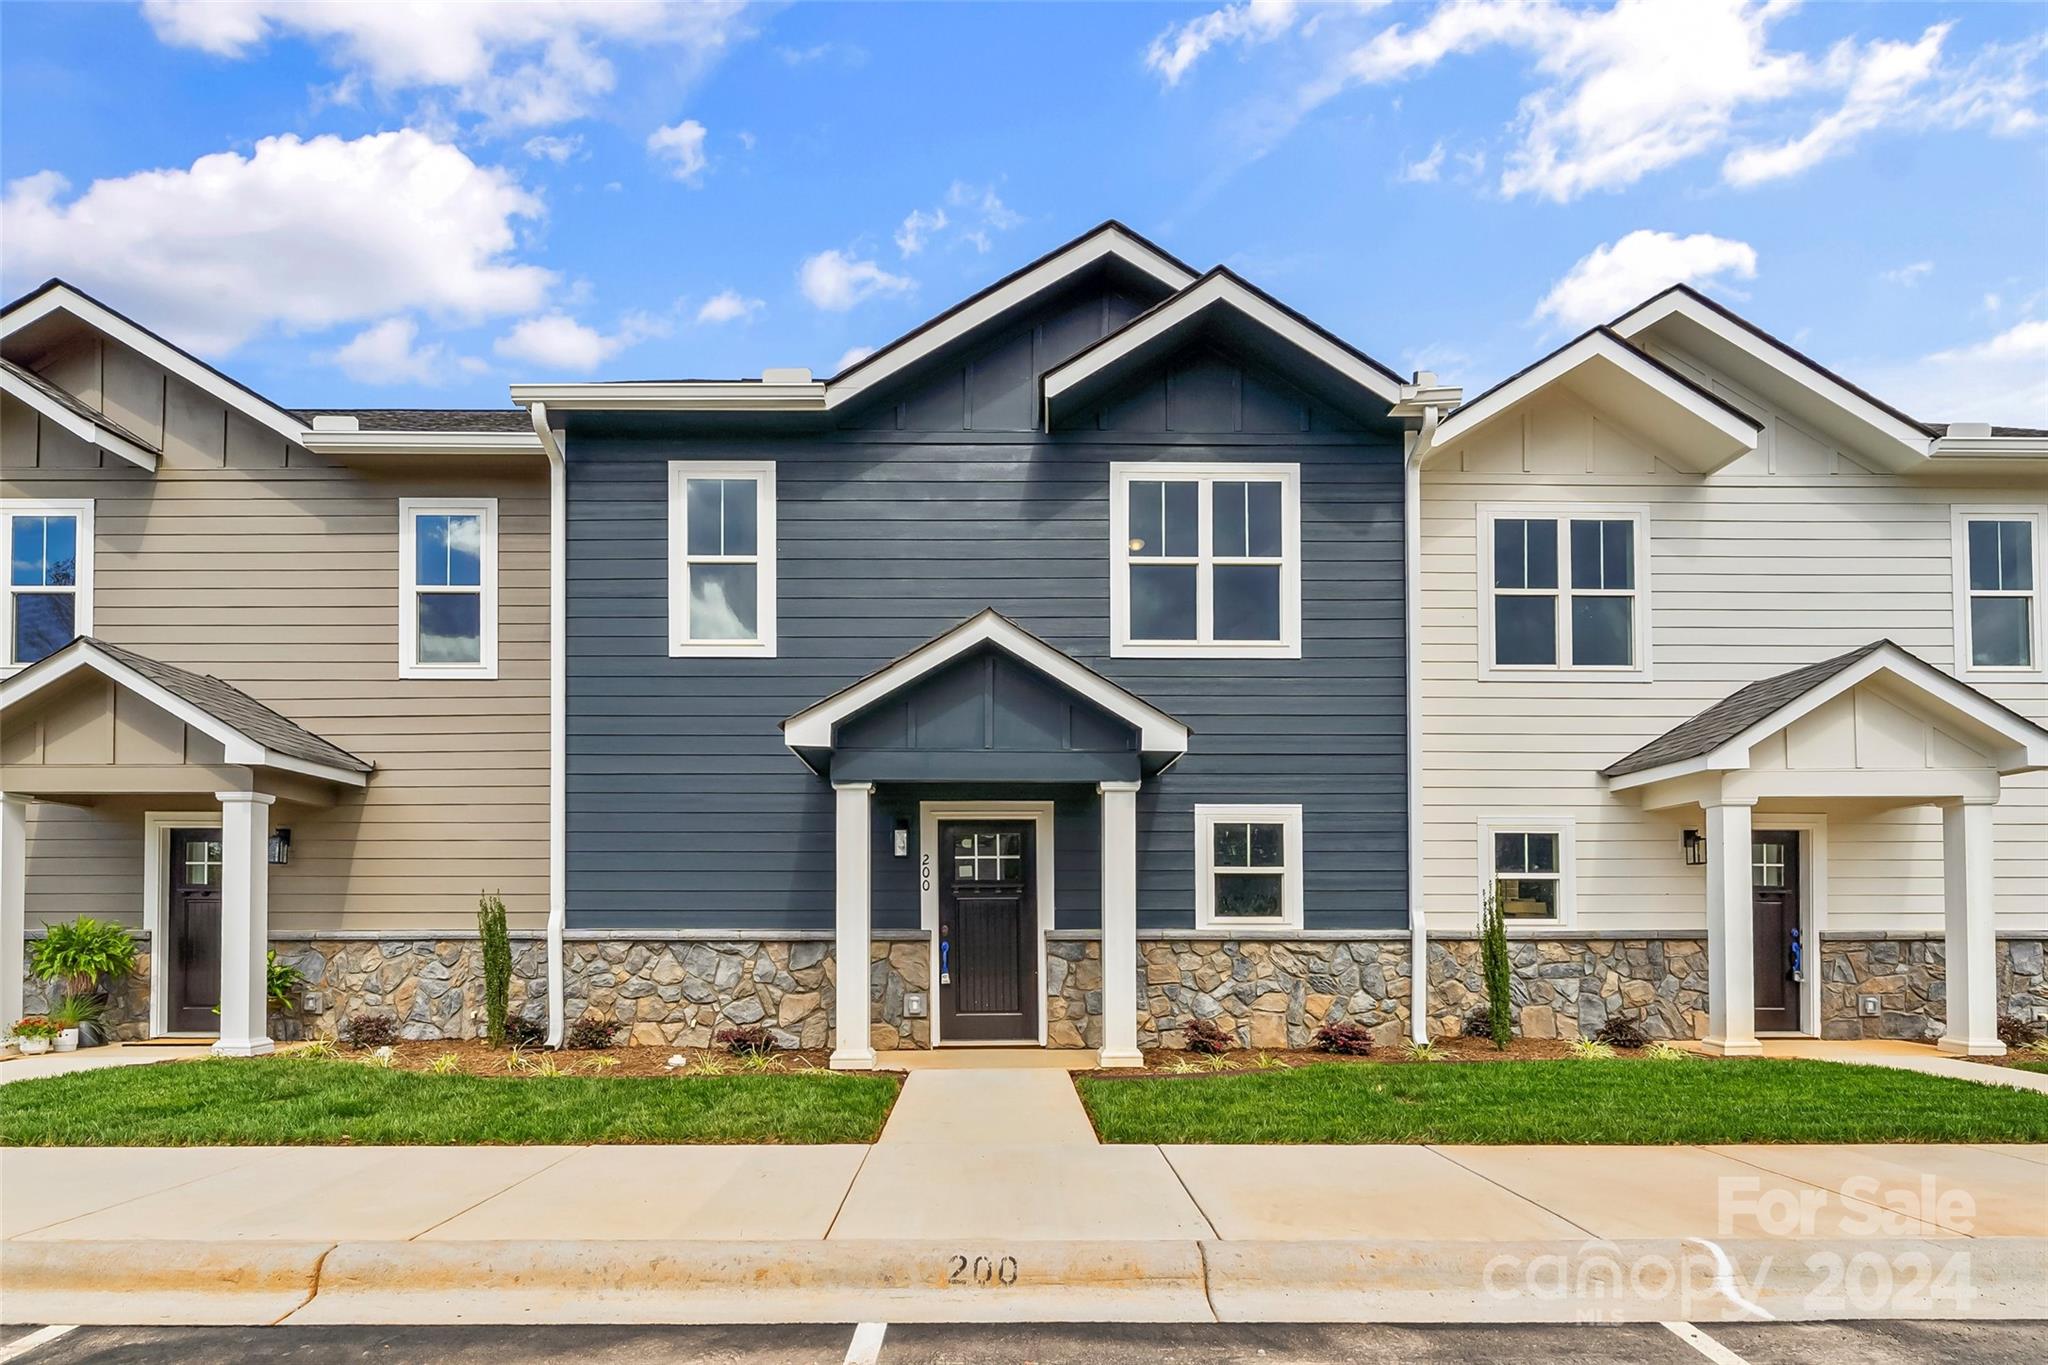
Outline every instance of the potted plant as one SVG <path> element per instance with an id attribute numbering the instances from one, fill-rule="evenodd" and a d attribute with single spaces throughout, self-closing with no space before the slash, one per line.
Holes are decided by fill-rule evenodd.
<path id="1" fill-rule="evenodd" d="M 49 1051 L 60 1030 L 45 1016 L 25 1016 L 12 1027 L 11 1035 L 22 1054 L 27 1055 L 41 1054 Z"/>
<path id="2" fill-rule="evenodd" d="M 64 996 L 45 1015 L 60 1031 L 55 1040 L 55 1052 L 68 1052 L 77 1049 L 87 1028 L 104 1034 L 102 1023 L 106 1007 L 94 996 L 81 994 Z"/>
<path id="3" fill-rule="evenodd" d="M 31 964 L 35 975 L 44 982 L 63 983 L 67 996 L 84 996 L 94 1000 L 105 1010 L 107 983 L 132 975 L 138 963 L 138 948 L 133 934 L 124 926 L 83 915 L 74 921 L 49 923 L 33 949 Z M 91 1047 L 105 1041 L 105 1031 L 98 1019 L 80 1026 L 80 1043 Z"/>

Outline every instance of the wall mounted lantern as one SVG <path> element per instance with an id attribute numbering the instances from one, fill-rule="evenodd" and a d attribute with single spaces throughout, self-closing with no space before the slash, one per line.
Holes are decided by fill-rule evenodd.
<path id="1" fill-rule="evenodd" d="M 1706 842 L 1698 829 L 1686 829 L 1683 835 L 1684 855 L 1686 866 L 1705 866 L 1708 860 Z"/>
<path id="2" fill-rule="evenodd" d="M 291 850 L 291 832 L 289 828 L 278 828 L 272 832 L 268 842 L 268 862 L 273 865 L 281 865 L 288 864 Z"/>

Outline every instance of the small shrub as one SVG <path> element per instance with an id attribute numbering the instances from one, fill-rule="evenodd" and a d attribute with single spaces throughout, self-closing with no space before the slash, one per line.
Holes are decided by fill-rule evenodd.
<path id="1" fill-rule="evenodd" d="M 1284 1069 L 1291 1069 L 1292 1064 L 1284 1059 L 1261 1051 L 1252 1058 L 1252 1066 L 1259 1070 Z"/>
<path id="2" fill-rule="evenodd" d="M 396 1066 L 396 1055 L 393 1048 L 387 1045 L 378 1047 L 362 1060 L 364 1064 L 384 1069 L 390 1069 Z"/>
<path id="3" fill-rule="evenodd" d="M 386 1047 L 395 1042 L 398 1036 L 398 1021 L 389 1016 L 357 1012 L 346 1019 L 344 1032 L 345 1040 L 352 1049 L 361 1050 Z"/>
<path id="4" fill-rule="evenodd" d="M 1218 1055 L 1228 1050 L 1235 1040 L 1232 1035 L 1212 1021 L 1200 1018 L 1190 1018 L 1182 1025 L 1186 1049 L 1191 1052 L 1207 1055 Z"/>
<path id="5" fill-rule="evenodd" d="M 436 1075 L 456 1074 L 460 1069 L 460 1059 L 456 1053 L 443 1053 L 434 1057 L 429 1064 L 427 1070 Z"/>
<path id="6" fill-rule="evenodd" d="M 108 981 L 132 975 L 137 969 L 140 949 L 132 932 L 124 926 L 83 915 L 74 921 L 51 923 L 45 926 L 43 937 L 35 942 L 30 955 L 32 973 L 40 980 L 65 983 L 69 994 L 87 994 Z"/>
<path id="7" fill-rule="evenodd" d="M 1180 1056 L 1164 1064 L 1162 1070 L 1171 1074 L 1195 1074 L 1205 1070 L 1202 1064 L 1191 1056 Z"/>
<path id="8" fill-rule="evenodd" d="M 1596 1061 L 1613 1059 L 1616 1055 L 1614 1048 L 1603 1042 L 1589 1039 L 1580 1039 L 1569 1044 L 1569 1055 L 1576 1060 Z"/>
<path id="9" fill-rule="evenodd" d="M 287 1053 L 292 1059 L 306 1061 L 330 1060 L 338 1055 L 338 1049 L 332 1040 L 325 1038 L 317 1038 Z"/>
<path id="10" fill-rule="evenodd" d="M 571 1074 L 568 1068 L 563 1066 L 552 1056 L 545 1056 L 528 1068 L 529 1073 L 537 1078 L 554 1079 L 563 1077 Z"/>
<path id="11" fill-rule="evenodd" d="M 516 1046 L 511 1049 L 504 1061 L 504 1069 L 508 1072 L 516 1073 L 526 1071 L 532 1064 L 523 1049 Z"/>
<path id="12" fill-rule="evenodd" d="M 1503 914 L 1493 892 L 1489 891 L 1484 898 L 1481 909 L 1481 958 L 1488 999 L 1490 1035 L 1497 1049 L 1505 1051 L 1512 1037 L 1512 967 Z"/>
<path id="13" fill-rule="evenodd" d="M 775 1050 L 776 1044 L 766 1027 L 759 1025 L 733 1026 L 717 1031 L 714 1036 L 714 1041 L 736 1057 L 748 1057 L 767 1054 Z"/>
<path id="14" fill-rule="evenodd" d="M 1487 1006 L 1481 1005 L 1470 1012 L 1464 1017 L 1463 1024 L 1464 1035 L 1473 1038 L 1485 1037 L 1490 1038 L 1492 1033 L 1491 1012 Z"/>
<path id="15" fill-rule="evenodd" d="M 1650 1043 L 1643 1051 L 1643 1057 L 1647 1060 L 1659 1062 L 1681 1062 L 1690 1060 L 1691 1053 L 1667 1041 L 1660 1040 Z"/>
<path id="16" fill-rule="evenodd" d="M 545 1021 L 524 1015 L 507 1017 L 504 1041 L 515 1047 L 536 1047 L 545 1045 L 547 1038 L 547 1026 Z"/>
<path id="17" fill-rule="evenodd" d="M 618 1058 L 606 1055 L 589 1058 L 585 1064 L 585 1070 L 591 1074 L 602 1074 L 618 1067 L 620 1063 Z"/>
<path id="18" fill-rule="evenodd" d="M 2036 1057 L 2048 1058 L 2048 1039 L 2042 1039 L 2024 1045 L 2020 1050 Z"/>
<path id="19" fill-rule="evenodd" d="M 1416 1042 L 1411 1040 L 1407 1043 L 1405 1051 L 1409 1060 L 1419 1062 L 1431 1062 L 1439 1060 L 1441 1055 L 1431 1042 Z"/>
<path id="20" fill-rule="evenodd" d="M 487 1038 L 492 1045 L 502 1045 L 506 1039 L 509 993 L 512 960 L 505 908 L 499 896 L 493 893 L 479 893 L 478 920 L 484 984 L 484 1019 Z"/>
<path id="21" fill-rule="evenodd" d="M 740 1070 L 759 1073 L 780 1070 L 780 1064 L 772 1052 L 766 1051 L 739 1053 L 736 1058 Z"/>
<path id="22" fill-rule="evenodd" d="M 1595 1040 L 1612 1048 L 1633 1050 L 1646 1047 L 1651 1041 L 1646 1033 L 1635 1023 L 1619 1016 L 1612 1016 L 1593 1035 Z"/>
<path id="23" fill-rule="evenodd" d="M 2043 1040 L 2044 1032 L 2042 1025 L 2036 1021 L 2009 1014 L 2003 1014 L 1998 1017 L 1996 1030 L 1999 1040 L 2011 1049 L 2021 1049 Z"/>
<path id="24" fill-rule="evenodd" d="M 717 1052 L 705 1052 L 694 1066 L 689 1068 L 686 1074 L 718 1076 L 728 1074 L 735 1069 L 735 1064 Z"/>
<path id="25" fill-rule="evenodd" d="M 1324 1052 L 1341 1055 L 1362 1056 L 1371 1054 L 1373 1043 L 1371 1032 L 1364 1025 L 1354 1021 L 1326 1023 L 1318 1030 L 1313 1041 L 1315 1048 Z"/>
<path id="26" fill-rule="evenodd" d="M 266 996 L 270 1008 L 279 1012 L 289 1014 L 295 1007 L 295 999 L 307 980 L 299 967 L 280 961 L 274 949 L 266 953 Z"/>
<path id="27" fill-rule="evenodd" d="M 574 1050 L 603 1050 L 615 1046 L 618 1035 L 624 1026 L 616 1021 L 603 1019 L 593 1016 L 586 1016 L 568 1027 L 564 1040 L 564 1047 Z"/>

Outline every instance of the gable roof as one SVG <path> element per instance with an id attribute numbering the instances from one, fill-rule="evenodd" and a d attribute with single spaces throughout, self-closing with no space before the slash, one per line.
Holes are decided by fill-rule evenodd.
<path id="1" fill-rule="evenodd" d="M 362 409 L 324 408 L 300 410 L 297 414 L 311 427 L 315 418 L 354 418 L 362 432 L 476 433 L 532 433 L 531 419 L 526 410 L 516 407 L 473 409 Z"/>
<path id="2" fill-rule="evenodd" d="M 50 421 L 86 443 L 104 449 L 144 469 L 155 471 L 162 453 L 160 446 L 103 414 L 40 375 L 12 361 L 0 357 L 0 390 L 12 395 Z"/>
<path id="3" fill-rule="evenodd" d="M 37 695 L 83 668 L 97 672 L 225 745 L 229 763 L 275 767 L 360 787 L 374 766 L 307 730 L 223 680 L 170 665 L 93 637 L 82 636 L 0 684 L 0 709 L 10 708 Z"/>
<path id="4" fill-rule="evenodd" d="M 1688 772 L 1746 767 L 1748 750 L 1757 741 L 1878 673 L 1889 673 L 1910 688 L 1961 713 L 2012 747 L 2005 760 L 2009 772 L 2048 766 L 2048 730 L 1882 638 L 1849 652 L 1750 684 L 1604 768 L 1601 775 L 1621 789 Z"/>

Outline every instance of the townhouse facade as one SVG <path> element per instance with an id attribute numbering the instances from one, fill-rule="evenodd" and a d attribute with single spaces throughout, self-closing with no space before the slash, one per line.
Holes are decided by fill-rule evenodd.
<path id="1" fill-rule="evenodd" d="M 1087 1047 L 1122 1065 L 1208 1018 L 1255 1047 L 1303 1046 L 1323 1022 L 1360 1020 L 1388 1041 L 1461 1031 L 1480 1002 L 1475 911 L 1490 897 L 1512 925 L 1519 1028 L 1538 1037 L 1588 1035 L 1612 1016 L 1739 1055 L 1770 1033 L 1908 1037 L 1990 1052 L 1999 1012 L 2048 1014 L 2048 701 L 2040 586 L 2048 433 L 1917 423 L 1690 291 L 1670 290 L 1473 400 L 1426 374 L 1403 378 L 1227 270 L 1198 271 L 1114 222 L 1047 254 L 828 381 L 772 369 L 758 380 L 517 384 L 502 411 L 283 410 L 71 287 L 55 282 L 0 312 L 0 471 L 12 564 L 0 712 L 0 987 L 10 1019 L 37 998 L 17 955 L 41 923 L 85 913 L 125 922 L 146 940 L 147 968 L 119 997 L 128 1033 L 217 1035 L 223 1052 L 266 1051 L 274 1029 L 334 1032 L 354 1013 L 389 1014 L 408 1037 L 466 1037 L 480 1029 L 475 898 L 502 893 L 515 931 L 515 1007 L 552 1028 L 594 1014 L 646 1045 L 707 1045 L 720 1028 L 757 1025 L 853 1068 L 890 1049 L 973 1045 Z M 308 979 L 294 1010 L 268 1018 L 260 990 L 266 944 Z"/>

